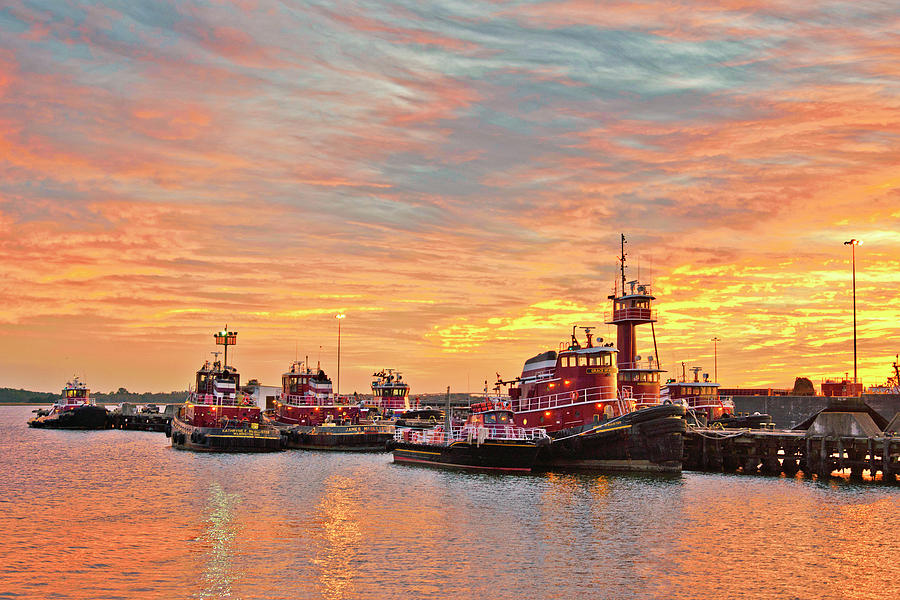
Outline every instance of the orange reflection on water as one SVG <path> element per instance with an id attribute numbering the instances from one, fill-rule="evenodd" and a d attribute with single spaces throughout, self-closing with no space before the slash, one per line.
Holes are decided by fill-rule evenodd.
<path id="1" fill-rule="evenodd" d="M 354 583 L 360 574 L 353 567 L 362 539 L 358 515 L 361 506 L 358 481 L 345 476 L 334 476 L 326 480 L 324 496 L 316 508 L 316 521 L 321 530 L 320 547 L 312 562 L 318 567 L 322 596 L 328 600 L 353 597 Z"/>
<path id="2" fill-rule="evenodd" d="M 851 486 L 836 490 L 830 485 L 813 486 L 801 479 L 780 479 L 711 476 L 698 486 L 690 486 L 691 495 L 683 499 L 683 522 L 666 559 L 669 568 L 647 578 L 659 592 L 673 598 L 714 598 L 718 597 L 843 599 L 877 597 L 885 592 L 885 579 L 880 578 L 887 556 L 900 557 L 900 545 L 896 539 L 898 502 L 893 498 L 868 501 Z"/>
<path id="3" fill-rule="evenodd" d="M 211 484 L 209 503 L 207 509 L 206 530 L 203 537 L 207 547 L 207 553 L 203 579 L 203 589 L 200 595 L 200 599 L 231 597 L 234 572 L 232 564 L 232 548 L 236 533 L 236 527 L 233 522 L 234 507 L 238 500 L 238 495 L 226 493 L 218 483 Z"/>

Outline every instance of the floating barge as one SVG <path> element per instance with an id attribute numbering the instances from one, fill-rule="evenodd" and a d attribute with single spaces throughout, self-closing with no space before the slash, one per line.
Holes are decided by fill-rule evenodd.
<path id="1" fill-rule="evenodd" d="M 111 411 L 108 420 L 110 428 L 115 429 L 142 431 L 165 432 L 170 425 L 177 405 L 167 405 L 161 413 L 156 405 L 149 405 L 141 409 L 130 403 L 123 403 L 121 408 Z"/>
<path id="2" fill-rule="evenodd" d="M 900 413 L 890 422 L 866 405 L 850 399 L 840 399 L 833 402 L 823 410 L 791 430 L 757 429 L 718 429 L 689 427 L 685 435 L 684 470 L 690 470 L 732 473 L 784 475 L 792 477 L 801 472 L 806 476 L 816 475 L 820 479 L 830 477 L 834 472 L 849 471 L 851 481 L 864 481 L 864 472 L 868 472 L 870 482 L 879 480 L 885 483 L 896 483 L 900 474 Z"/>

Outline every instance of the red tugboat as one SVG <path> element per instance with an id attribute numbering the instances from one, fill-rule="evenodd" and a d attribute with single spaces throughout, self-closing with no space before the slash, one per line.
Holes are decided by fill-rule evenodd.
<path id="1" fill-rule="evenodd" d="M 75 376 L 62 390 L 62 397 L 46 412 L 28 421 L 29 427 L 37 428 L 74 429 L 85 430 L 106 429 L 108 425 L 108 412 L 105 407 L 96 405 L 90 395 L 90 390 Z"/>
<path id="2" fill-rule="evenodd" d="M 373 395 L 373 407 L 375 411 L 385 416 L 402 413 L 410 409 L 409 398 L 410 387 L 407 383 L 403 382 L 401 374 L 392 369 L 385 369 L 373 374 L 373 380 L 371 384 Z"/>
<path id="3" fill-rule="evenodd" d="M 694 374 L 693 381 L 688 382 L 684 372 L 684 363 L 682 363 L 682 373 L 681 382 L 670 378 L 661 389 L 660 402 L 664 404 L 671 403 L 682 405 L 696 416 L 700 425 L 720 423 L 732 420 L 735 415 L 734 403 L 731 397 L 718 395 L 719 383 L 709 381 L 709 375 L 705 373 L 702 382 L 699 377 L 702 367 L 694 367 L 690 369 Z"/>
<path id="4" fill-rule="evenodd" d="M 179 449 L 213 452 L 264 452 L 281 450 L 281 435 L 277 429 L 263 421 L 261 409 L 247 396 L 240 393 L 240 375 L 235 368 L 227 364 L 227 347 L 236 343 L 237 332 L 227 331 L 227 325 L 225 330 L 214 334 L 217 345 L 225 345 L 225 358 L 221 364 L 217 359 L 211 365 L 208 360 L 196 374 L 196 385 L 184 405 L 180 407 L 166 432 L 171 438 L 173 447 Z"/>
<path id="5" fill-rule="evenodd" d="M 428 429 L 413 427 L 396 427 L 393 440 L 389 445 L 392 450 L 394 462 L 457 469 L 515 473 L 527 473 L 531 471 L 540 449 L 550 444 L 545 429 L 516 427 L 510 404 L 497 398 L 489 398 L 470 406 L 471 414 L 463 425 L 451 425 L 449 421 Z"/>
<path id="6" fill-rule="evenodd" d="M 282 377 L 283 389 L 281 396 L 275 407 L 275 424 L 281 432 L 284 448 L 356 451 L 386 451 L 386 441 L 392 439 L 393 426 L 360 423 L 361 403 L 352 401 L 350 397 L 339 397 L 334 395 L 331 381 L 321 369 L 312 370 L 296 360 Z"/>
<path id="7" fill-rule="evenodd" d="M 694 374 L 693 381 L 687 381 L 684 363 L 682 363 L 682 371 L 681 382 L 670 378 L 660 391 L 660 404 L 676 404 L 684 406 L 691 418 L 692 424 L 700 427 L 725 428 L 760 428 L 768 426 L 773 422 L 770 415 L 759 413 L 736 413 L 734 402 L 730 396 L 720 396 L 719 391 L 720 384 L 710 381 L 708 374 L 704 374 L 701 382 L 699 375 L 702 367 L 694 367 L 690 369 Z"/>
<path id="8" fill-rule="evenodd" d="M 569 468 L 678 473 L 681 469 L 685 426 L 683 406 L 659 404 L 659 368 L 650 362 L 642 367 L 636 354 L 635 326 L 656 321 L 649 287 L 630 282 L 631 290 L 626 292 L 624 240 L 622 235 L 622 294 L 612 294 L 613 311 L 608 323 L 618 325 L 618 349 L 610 343 L 594 342 L 590 327 L 584 327 L 586 342 L 583 346 L 576 337 L 574 326 L 570 342 L 526 360 L 521 376 L 512 381 L 498 383 L 510 385 L 509 392 L 516 423 L 521 426 L 545 427 L 552 443 L 541 451 L 536 466 L 543 468 Z"/>

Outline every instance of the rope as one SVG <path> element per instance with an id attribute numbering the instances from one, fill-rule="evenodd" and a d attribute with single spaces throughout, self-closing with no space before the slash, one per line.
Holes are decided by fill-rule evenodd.
<path id="1" fill-rule="evenodd" d="M 710 434 L 701 432 L 699 429 L 692 429 L 693 433 L 697 435 L 708 439 L 719 440 L 729 439 L 743 435 L 746 431 L 738 431 L 734 433 L 729 433 L 723 432 Z"/>

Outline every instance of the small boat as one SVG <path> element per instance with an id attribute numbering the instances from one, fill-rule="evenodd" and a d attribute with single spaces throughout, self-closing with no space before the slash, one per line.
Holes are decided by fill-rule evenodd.
<path id="1" fill-rule="evenodd" d="M 692 367 L 693 381 L 688 381 L 683 362 L 681 381 L 670 379 L 661 387 L 659 404 L 673 404 L 683 406 L 696 424 L 701 427 L 724 428 L 762 428 L 773 422 L 770 415 L 761 413 L 749 414 L 736 412 L 733 400 L 730 396 L 721 396 L 718 392 L 720 384 L 709 380 L 709 375 L 704 373 L 702 381 L 699 375 L 702 367 Z"/>
<path id="2" fill-rule="evenodd" d="M 372 413 L 387 417 L 394 416 L 409 410 L 410 406 L 409 398 L 410 386 L 402 380 L 402 374 L 394 369 L 384 369 L 381 371 L 373 373 L 373 380 L 371 384 L 373 399 L 369 407 Z"/>
<path id="3" fill-rule="evenodd" d="M 361 402 L 352 397 L 334 395 L 331 381 L 320 367 L 315 370 L 310 369 L 301 361 L 295 361 L 282 377 L 283 390 L 275 406 L 273 418 L 275 426 L 280 430 L 285 448 L 367 452 L 382 452 L 386 450 L 386 442 L 393 437 L 393 425 L 361 420 L 364 409 Z"/>
<path id="4" fill-rule="evenodd" d="M 108 425 L 108 412 L 105 407 L 96 405 L 90 394 L 90 390 L 80 381 L 78 377 L 74 377 L 62 390 L 62 397 L 47 411 L 39 411 L 36 417 L 28 421 L 29 427 L 40 428 L 70 429 L 87 430 L 106 429 Z"/>
<path id="5" fill-rule="evenodd" d="M 389 445 L 393 453 L 393 462 L 448 468 L 483 471 L 529 473 L 532 469 L 540 449 L 551 442 L 543 428 L 526 428 L 516 426 L 509 405 L 488 398 L 471 406 L 471 414 L 463 425 L 453 425 L 449 419 L 442 424 L 426 429 L 415 427 L 396 427 L 393 439 Z"/>
<path id="6" fill-rule="evenodd" d="M 178 410 L 165 432 L 171 439 L 172 446 L 178 449 L 207 452 L 266 452 L 282 450 L 280 431 L 263 420 L 261 409 L 255 405 L 250 397 L 240 392 L 240 375 L 234 367 L 227 365 L 227 346 L 236 343 L 236 332 L 229 332 L 226 330 L 215 334 L 217 344 L 226 345 L 225 363 L 216 360 L 211 364 L 208 360 L 196 373 L 196 385 L 186 401 Z"/>

